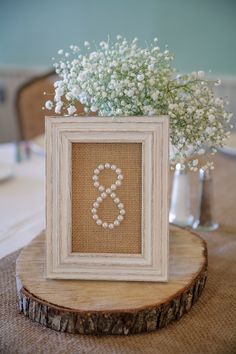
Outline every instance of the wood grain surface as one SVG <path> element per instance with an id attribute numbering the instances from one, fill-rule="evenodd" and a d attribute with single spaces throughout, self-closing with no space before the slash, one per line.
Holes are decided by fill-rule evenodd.
<path id="1" fill-rule="evenodd" d="M 173 320 L 181 318 L 184 313 L 188 312 L 199 297 L 204 287 L 207 275 L 207 250 L 206 243 L 197 235 L 185 229 L 171 227 L 170 234 L 170 277 L 168 283 L 138 282 L 87 281 L 83 280 L 53 280 L 45 278 L 45 236 L 44 232 L 35 238 L 21 253 L 17 261 L 17 267 L 16 276 L 19 301 L 19 310 L 34 321 L 38 322 L 47 327 L 63 332 L 93 334 L 131 334 L 152 331 L 165 326 Z"/>

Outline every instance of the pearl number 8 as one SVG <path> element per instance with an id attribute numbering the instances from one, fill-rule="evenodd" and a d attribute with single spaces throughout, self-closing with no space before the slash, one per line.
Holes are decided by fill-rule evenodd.
<path id="1" fill-rule="evenodd" d="M 92 177 L 94 187 L 97 188 L 100 193 L 100 195 L 93 204 L 91 211 L 93 219 L 97 225 L 102 227 L 105 229 L 109 229 L 111 230 L 120 225 L 124 218 L 125 212 L 124 205 L 115 193 L 116 189 L 122 185 L 123 175 L 121 169 L 115 165 L 108 162 L 104 164 L 100 164 L 95 168 L 94 173 Z M 110 197 L 118 209 L 119 210 L 119 214 L 116 218 L 112 224 L 106 221 L 102 221 L 97 214 L 99 206 L 100 206 L 104 199 L 108 198 L 106 197 Z M 106 169 L 110 169 L 116 173 L 117 177 L 116 181 L 109 188 L 105 189 L 105 187 L 100 184 L 99 180 L 99 176 L 101 172 Z"/>

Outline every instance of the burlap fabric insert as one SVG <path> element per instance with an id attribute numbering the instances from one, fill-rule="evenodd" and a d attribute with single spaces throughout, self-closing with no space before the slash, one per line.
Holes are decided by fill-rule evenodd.
<path id="1" fill-rule="evenodd" d="M 141 143 L 72 143 L 72 252 L 97 253 L 128 253 L 137 254 L 141 253 L 141 228 L 142 192 L 142 147 Z M 100 164 L 108 162 L 114 164 L 121 169 L 124 176 L 123 184 L 115 192 L 125 207 L 126 214 L 124 219 L 119 226 L 114 228 L 113 230 L 105 229 L 97 225 L 92 218 L 91 209 L 93 204 L 101 193 L 93 185 L 92 177 L 94 169 Z M 104 221 L 113 222 L 119 213 L 117 208 L 111 198 L 107 197 L 101 204 L 98 210 L 99 218 Z M 99 176 L 99 181 L 105 188 L 109 188 L 116 180 L 117 174 L 111 170 L 103 170 Z"/>

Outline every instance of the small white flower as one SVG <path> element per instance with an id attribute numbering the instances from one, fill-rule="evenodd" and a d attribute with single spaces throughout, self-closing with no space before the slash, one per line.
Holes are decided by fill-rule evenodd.
<path id="1" fill-rule="evenodd" d="M 191 106 L 187 108 L 187 112 L 190 113 L 190 114 L 194 112 L 195 108 Z"/>
<path id="2" fill-rule="evenodd" d="M 83 92 L 79 95 L 79 99 L 81 103 L 82 104 L 86 104 L 87 98 L 85 93 Z"/>
<path id="3" fill-rule="evenodd" d="M 54 82 L 54 86 L 55 88 L 63 86 L 63 81 L 59 80 L 59 81 Z"/>
<path id="4" fill-rule="evenodd" d="M 218 80 L 215 82 L 215 86 L 220 86 L 222 82 L 220 81 L 222 80 Z"/>
<path id="5" fill-rule="evenodd" d="M 199 149 L 198 151 L 198 155 L 204 155 L 205 154 L 205 150 L 203 149 Z"/>
<path id="6" fill-rule="evenodd" d="M 149 71 L 153 71 L 155 68 L 155 64 L 154 63 L 150 63 L 152 64 L 148 65 L 148 69 Z"/>
<path id="7" fill-rule="evenodd" d="M 204 110 L 202 109 L 198 109 L 196 110 L 196 114 L 199 118 L 200 117 L 204 114 Z"/>
<path id="8" fill-rule="evenodd" d="M 90 45 L 91 44 L 87 41 L 85 41 L 84 44 L 85 47 L 89 47 Z"/>
<path id="9" fill-rule="evenodd" d="M 64 94 L 64 90 L 63 87 L 57 87 L 55 91 L 55 95 L 60 96 L 62 96 Z"/>
<path id="10" fill-rule="evenodd" d="M 138 76 L 137 74 L 137 80 L 139 81 L 143 81 L 144 79 L 144 75 L 143 74 L 139 74 Z"/>
<path id="11" fill-rule="evenodd" d="M 121 115 L 122 115 L 122 109 L 118 109 L 117 108 L 116 113 L 118 116 Z"/>
<path id="12" fill-rule="evenodd" d="M 195 80 L 197 77 L 197 73 L 196 72 L 192 72 L 190 75 L 190 79 Z"/>
<path id="13" fill-rule="evenodd" d="M 99 44 L 102 49 L 108 49 L 108 45 L 105 41 L 101 41 L 100 44 Z"/>
<path id="14" fill-rule="evenodd" d="M 75 113 L 76 111 L 76 110 L 75 106 L 71 105 L 67 108 L 67 110 L 69 115 L 71 115 Z"/>
<path id="15" fill-rule="evenodd" d="M 138 83 L 138 87 L 141 92 L 144 88 L 144 85 L 142 83 Z"/>
<path id="16" fill-rule="evenodd" d="M 60 114 L 61 112 L 61 108 L 63 107 L 63 103 L 62 102 L 58 102 L 55 107 L 55 112 L 56 114 Z"/>
<path id="17" fill-rule="evenodd" d="M 214 122 L 215 120 L 215 116 L 212 114 L 210 114 L 208 118 L 210 122 Z"/>
<path id="18" fill-rule="evenodd" d="M 122 65 L 121 71 L 122 70 L 124 72 L 128 71 L 128 69 L 129 69 L 127 64 L 125 63 L 123 64 Z"/>
<path id="19" fill-rule="evenodd" d="M 77 80 L 82 82 L 86 79 L 87 73 L 88 72 L 80 72 L 77 78 Z"/>
<path id="20" fill-rule="evenodd" d="M 160 92 L 158 91 L 154 92 L 151 96 L 151 98 L 155 101 L 156 101 L 158 97 Z"/>
<path id="21" fill-rule="evenodd" d="M 71 101 L 73 96 L 74 95 L 70 92 L 68 92 L 65 96 L 65 98 L 69 101 Z"/>
<path id="22" fill-rule="evenodd" d="M 219 106 L 222 104 L 222 99 L 221 99 L 217 97 L 216 99 L 215 97 L 215 103 L 218 107 Z"/>
<path id="23" fill-rule="evenodd" d="M 150 85 L 153 86 L 155 85 L 155 79 L 153 78 L 152 77 L 149 81 Z"/>
<path id="24" fill-rule="evenodd" d="M 53 107 L 53 102 L 51 100 L 47 100 L 45 103 L 45 108 L 49 110 L 51 110 Z"/>
<path id="25" fill-rule="evenodd" d="M 205 76 L 205 72 L 203 71 L 198 71 L 198 73 L 197 74 L 199 79 L 203 79 Z"/>
<path id="26" fill-rule="evenodd" d="M 97 59 L 98 55 L 98 53 L 97 52 L 94 52 L 90 53 L 90 59 L 93 60 Z"/>
<path id="27" fill-rule="evenodd" d="M 213 128 L 211 127 L 207 127 L 205 131 L 207 134 L 211 134 L 213 132 Z"/>
<path id="28" fill-rule="evenodd" d="M 171 109 L 171 110 L 176 108 L 177 105 L 175 104 L 170 103 L 169 105 L 169 109 Z"/>
<path id="29" fill-rule="evenodd" d="M 126 93 L 128 97 L 133 97 L 134 93 L 134 91 L 132 90 L 127 90 Z"/>
<path id="30" fill-rule="evenodd" d="M 58 114 L 62 113 L 61 112 L 61 107 L 56 105 L 55 109 L 55 113 Z"/>
<path id="31" fill-rule="evenodd" d="M 78 96 L 79 95 L 81 91 L 79 87 L 80 86 L 74 86 L 72 90 L 73 91 L 71 91 L 73 96 Z"/>
<path id="32" fill-rule="evenodd" d="M 61 50 L 58 50 L 58 54 L 61 55 L 63 55 L 63 49 L 59 49 Z"/>
<path id="33" fill-rule="evenodd" d="M 91 111 L 93 112 L 97 112 L 97 110 L 98 110 L 96 106 L 91 106 Z"/>
<path id="34" fill-rule="evenodd" d="M 56 102 L 61 101 L 61 96 L 57 95 L 54 96 L 54 101 Z"/>

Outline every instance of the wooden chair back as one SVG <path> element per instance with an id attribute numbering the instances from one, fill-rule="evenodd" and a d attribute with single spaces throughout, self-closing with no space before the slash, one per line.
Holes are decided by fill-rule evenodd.
<path id="1" fill-rule="evenodd" d="M 51 71 L 46 74 L 33 78 L 22 85 L 18 90 L 16 96 L 16 110 L 21 140 L 30 140 L 39 135 L 43 134 L 45 129 L 45 115 L 50 115 L 50 111 L 41 110 L 47 99 L 43 92 L 54 94 L 54 88 L 53 83 L 58 79 L 55 72 Z M 84 114 L 83 106 L 80 103 L 76 104 L 79 116 Z M 52 115 L 54 115 L 54 111 L 52 111 Z"/>

